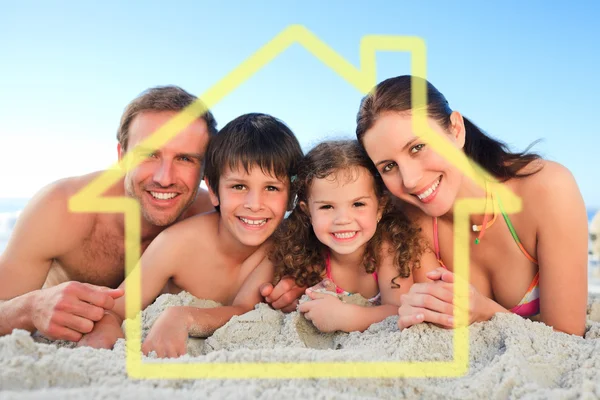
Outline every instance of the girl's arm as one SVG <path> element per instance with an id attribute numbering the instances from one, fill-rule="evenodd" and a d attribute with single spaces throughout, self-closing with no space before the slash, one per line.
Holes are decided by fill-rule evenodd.
<path id="1" fill-rule="evenodd" d="M 381 306 L 366 307 L 344 303 L 334 296 L 315 292 L 309 289 L 307 293 L 311 300 L 300 305 L 299 311 L 304 312 L 307 319 L 311 320 L 316 327 L 323 332 L 342 331 L 348 332 L 365 330 L 374 323 L 380 322 L 390 316 L 397 314 L 398 308 L 401 303 L 401 296 L 409 290 L 413 283 L 413 274 L 406 278 L 398 277 L 398 272 L 394 264 L 394 254 L 388 252 L 388 246 L 384 244 L 380 264 L 377 271 L 379 288 L 381 297 Z"/>

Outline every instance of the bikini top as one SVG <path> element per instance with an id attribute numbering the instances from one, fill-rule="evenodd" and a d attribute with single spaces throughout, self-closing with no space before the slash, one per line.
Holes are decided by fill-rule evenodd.
<path id="1" fill-rule="evenodd" d="M 519 303 L 514 307 L 510 311 L 523 317 L 530 317 L 539 314 L 540 309 L 539 304 L 539 288 L 538 284 L 539 280 L 539 270 L 538 270 L 526 293 Z M 537 265 L 538 265 L 538 261 L 527 252 L 523 246 L 508 216 L 504 210 L 500 201 L 498 199 L 498 203 L 503 217 L 515 242 L 521 251 L 528 260 Z M 438 232 L 437 217 L 433 217 L 433 238 L 436 257 L 439 263 L 443 268 L 447 269 L 441 258 L 438 239 Z"/>
<path id="2" fill-rule="evenodd" d="M 331 254 L 327 253 L 326 258 L 326 274 L 327 278 L 334 282 L 331 273 L 330 255 Z M 374 305 L 380 305 L 381 299 L 381 295 L 379 292 L 377 295 L 367 300 Z M 336 293 L 339 294 L 348 296 L 354 294 L 344 290 L 337 285 L 336 286 Z M 373 272 L 372 275 L 376 282 L 378 282 L 377 272 Z"/>

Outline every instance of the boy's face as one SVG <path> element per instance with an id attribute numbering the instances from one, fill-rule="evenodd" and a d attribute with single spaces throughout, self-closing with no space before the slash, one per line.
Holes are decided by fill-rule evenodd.
<path id="1" fill-rule="evenodd" d="M 289 195 L 289 180 L 284 181 L 265 173 L 257 166 L 251 167 L 248 174 L 241 165 L 236 169 L 225 168 L 220 178 L 218 186 L 218 197 L 210 190 L 213 205 L 220 206 L 220 212 L 222 223 L 239 242 L 247 246 L 260 246 L 269 238 L 283 219 L 286 211 Z"/>

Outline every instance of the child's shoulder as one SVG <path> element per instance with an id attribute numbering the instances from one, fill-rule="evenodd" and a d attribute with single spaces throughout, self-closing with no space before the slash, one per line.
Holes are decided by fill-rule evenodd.
<path id="1" fill-rule="evenodd" d="M 191 240 L 195 247 L 200 242 L 204 242 L 206 240 L 198 241 L 199 236 L 203 237 L 207 239 L 215 237 L 218 227 L 219 214 L 215 211 L 203 214 L 191 216 L 181 221 L 176 223 L 163 231 L 159 236 L 161 236 L 163 241 L 178 241 L 176 242 Z"/>

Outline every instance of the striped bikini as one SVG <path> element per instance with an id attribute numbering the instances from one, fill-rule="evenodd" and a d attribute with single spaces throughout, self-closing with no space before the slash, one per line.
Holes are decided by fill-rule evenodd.
<path id="1" fill-rule="evenodd" d="M 538 270 L 526 293 L 520 302 L 509 311 L 523 317 L 531 317 L 539 314 L 539 288 L 538 284 L 539 280 L 539 270 Z M 538 261 L 527 252 L 523 246 L 508 216 L 504 210 L 499 199 L 498 200 L 498 204 L 503 217 L 514 240 L 525 257 L 534 264 L 538 265 Z M 436 256 L 439 263 L 443 268 L 447 269 L 441 258 L 438 239 L 438 230 L 437 217 L 433 217 L 433 237 Z"/>

